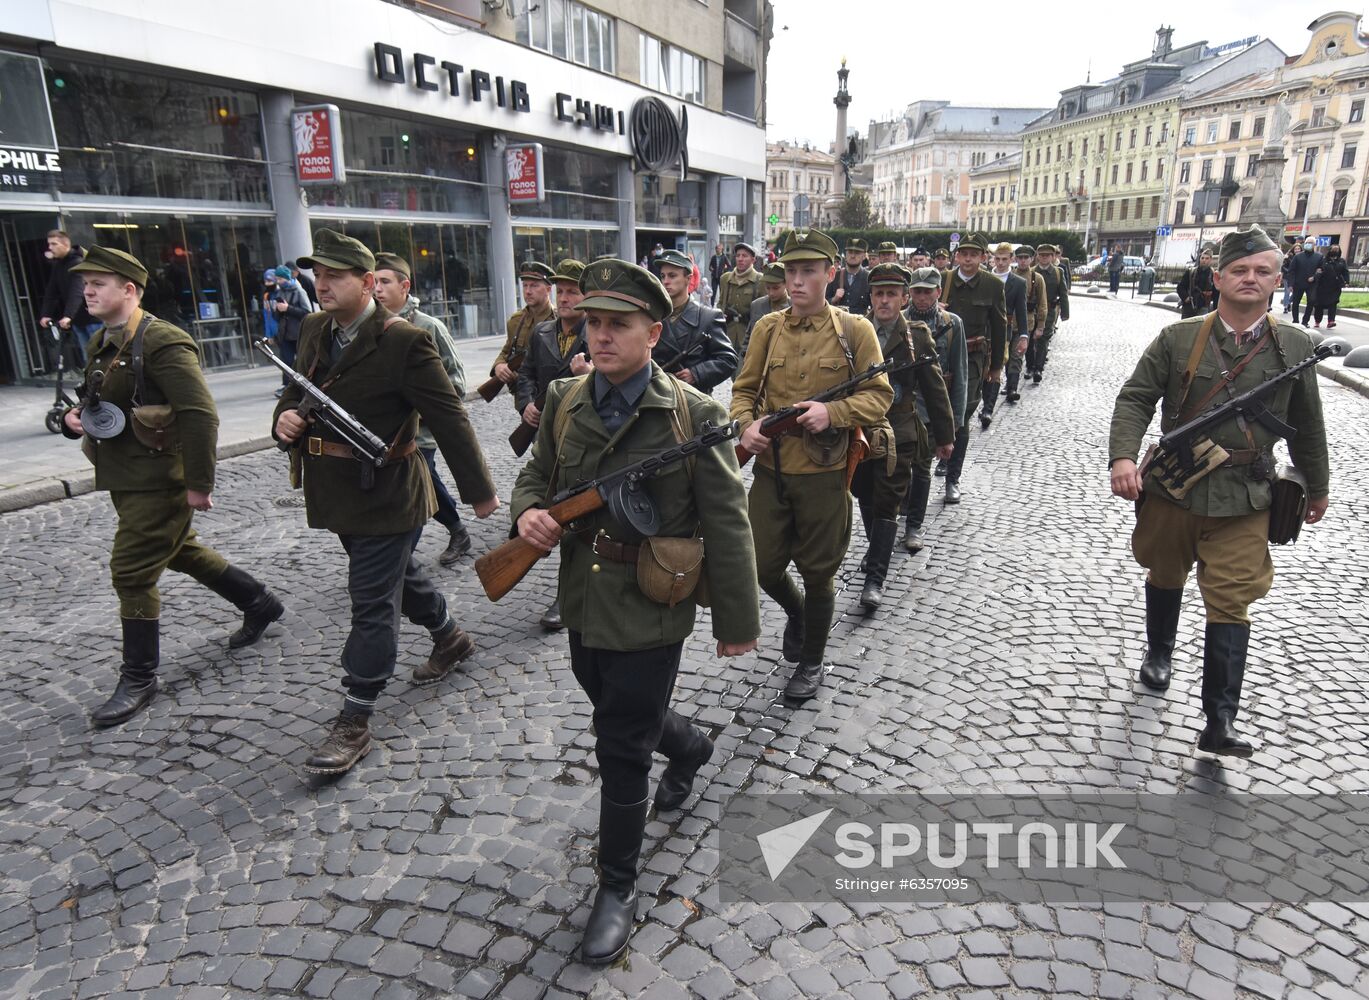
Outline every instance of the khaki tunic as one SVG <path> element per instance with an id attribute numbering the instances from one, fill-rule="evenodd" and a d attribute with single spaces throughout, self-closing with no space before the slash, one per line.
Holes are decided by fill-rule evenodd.
<path id="1" fill-rule="evenodd" d="M 506 324 L 506 340 L 490 369 L 490 376 L 494 375 L 496 367 L 502 363 L 507 363 L 510 355 L 526 351 L 534 328 L 538 325 L 551 319 L 556 315 L 554 308 L 550 301 L 541 308 L 534 310 L 529 307 L 522 308 L 512 314 Z"/>
<path id="2" fill-rule="evenodd" d="M 742 278 L 734 271 L 725 272 L 719 282 L 716 307 L 728 315 L 726 327 L 727 336 L 735 348 L 745 342 L 752 302 L 763 293 L 760 272 L 753 268 Z"/>

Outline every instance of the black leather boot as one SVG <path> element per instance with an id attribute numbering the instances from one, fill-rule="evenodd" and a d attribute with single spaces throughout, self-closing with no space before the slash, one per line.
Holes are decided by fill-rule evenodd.
<path id="1" fill-rule="evenodd" d="M 1162 589 L 1147 583 L 1145 587 L 1147 650 L 1140 667 L 1140 679 L 1145 686 L 1156 691 L 1165 691 L 1170 683 L 1172 668 L 1172 654 L 1175 643 L 1182 600 L 1182 589 Z"/>
<path id="2" fill-rule="evenodd" d="M 268 626 L 282 617 L 284 610 L 282 602 L 259 581 L 231 564 L 218 579 L 206 585 L 210 590 L 227 600 L 244 613 L 241 627 L 229 636 L 228 643 L 230 649 L 241 648 L 256 642 Z"/>
<path id="3" fill-rule="evenodd" d="M 880 519 L 874 522 L 864 586 L 859 605 L 868 610 L 876 609 L 882 605 L 882 587 L 887 575 L 893 547 L 898 528 L 897 521 Z"/>
<path id="4" fill-rule="evenodd" d="M 909 509 L 903 541 L 904 548 L 910 552 L 920 551 L 924 544 L 923 524 L 929 500 L 932 479 L 914 474 L 909 489 Z"/>
<path id="5" fill-rule="evenodd" d="M 810 592 L 805 595 L 803 616 L 804 626 L 804 638 L 796 667 L 784 691 L 784 697 L 794 701 L 806 701 L 815 696 L 820 685 L 824 669 L 825 648 L 830 632 L 835 606 L 835 593 L 814 594 Z"/>
<path id="6" fill-rule="evenodd" d="M 668 712 L 660 748 L 663 753 L 669 749 L 669 762 L 662 775 L 655 794 L 655 807 L 660 812 L 677 810 L 690 795 L 696 774 L 711 758 L 715 745 L 708 736 L 673 712 Z"/>
<path id="7" fill-rule="evenodd" d="M 1020 372 L 1018 373 L 1012 373 L 1007 376 L 1006 390 L 1005 394 L 1006 400 L 1009 404 L 1016 404 L 1020 399 L 1020 393 L 1018 389 L 1020 378 Z"/>
<path id="8" fill-rule="evenodd" d="M 1000 387 L 998 383 L 989 382 L 984 384 L 983 393 L 983 402 L 980 417 L 981 427 L 986 430 L 991 424 L 994 410 L 1000 391 Z"/>
<path id="9" fill-rule="evenodd" d="M 563 628 L 563 624 L 558 598 L 548 607 L 539 620 L 541 627 L 550 631 L 557 631 Z"/>
<path id="10" fill-rule="evenodd" d="M 764 590 L 786 613 L 787 621 L 782 640 L 782 658 L 789 662 L 798 662 L 805 637 L 804 620 L 805 597 L 789 575 L 785 573 L 777 584 Z"/>
<path id="11" fill-rule="evenodd" d="M 648 805 L 648 799 L 629 805 L 620 805 L 601 795 L 599 842 L 599 885 L 582 940 L 581 961 L 590 966 L 608 965 L 618 959 L 626 950 L 635 918 L 637 902 L 636 880 Z"/>
<path id="12" fill-rule="evenodd" d="M 1237 734 L 1234 723 L 1238 710 L 1250 632 L 1249 624 L 1210 623 L 1206 626 L 1202 696 L 1203 710 L 1208 722 L 1198 741 L 1198 749 L 1214 754 L 1247 757 L 1253 754 L 1253 746 Z"/>
<path id="13" fill-rule="evenodd" d="M 335 719 L 323 741 L 311 754 L 303 767 L 306 772 L 319 775 L 334 775 L 344 773 L 352 768 L 371 749 L 372 743 L 367 716 L 343 712 Z"/>
<path id="14" fill-rule="evenodd" d="M 867 550 L 859 565 L 858 570 L 863 573 L 867 572 L 870 552 L 873 537 L 872 514 L 870 506 L 864 501 L 860 501 L 860 512 L 867 543 Z"/>
<path id="15" fill-rule="evenodd" d="M 439 557 L 438 561 L 441 566 L 448 567 L 456 564 L 472 547 L 472 541 L 464 524 L 459 522 L 455 528 L 449 529 L 449 543 L 447 547 Z"/>
<path id="16" fill-rule="evenodd" d="M 152 699 L 158 687 L 156 674 L 159 662 L 159 621 L 155 619 L 122 619 L 123 655 L 119 678 L 114 692 L 106 702 L 91 713 L 91 721 L 94 726 L 107 727 L 124 723 L 140 712 Z"/>

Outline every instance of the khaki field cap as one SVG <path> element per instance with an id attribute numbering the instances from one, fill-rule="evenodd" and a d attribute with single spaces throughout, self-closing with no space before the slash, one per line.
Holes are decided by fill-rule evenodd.
<path id="1" fill-rule="evenodd" d="M 778 259 L 785 264 L 802 260 L 825 260 L 830 263 L 836 260 L 838 252 L 835 242 L 826 234 L 814 229 L 794 229 L 787 234 Z"/>
<path id="2" fill-rule="evenodd" d="M 648 314 L 652 320 L 661 321 L 671 313 L 673 306 L 671 298 L 655 275 L 637 265 L 618 259 L 608 259 L 595 262 L 586 267 L 580 279 L 579 286 L 585 296 L 576 308 L 583 311 L 594 309 L 621 312 L 642 311 Z"/>
<path id="3" fill-rule="evenodd" d="M 1016 249 L 1015 254 L 1016 257 L 1027 257 L 1029 258 L 1035 255 L 1036 251 L 1031 245 L 1023 244 Z"/>
<path id="4" fill-rule="evenodd" d="M 762 281 L 771 284 L 783 284 L 785 281 L 785 273 L 783 264 L 778 261 L 770 263 L 766 266 L 762 274 Z"/>
<path id="5" fill-rule="evenodd" d="M 581 261 L 570 258 L 559 261 L 552 279 L 557 282 L 565 281 L 578 284 L 583 274 L 585 266 Z"/>
<path id="6" fill-rule="evenodd" d="M 911 273 L 910 288 L 933 288 L 940 290 L 942 286 L 941 272 L 930 266 L 917 269 Z"/>
<path id="7" fill-rule="evenodd" d="M 897 244 L 891 241 L 884 241 L 879 243 L 877 252 L 882 254 L 885 253 L 898 253 L 898 248 Z"/>
<path id="8" fill-rule="evenodd" d="M 358 269 L 369 272 L 374 271 L 376 266 L 375 257 L 365 245 L 356 239 L 328 229 L 319 229 L 313 235 L 314 250 L 312 255 L 299 258 L 298 263 L 300 267 L 313 270 L 319 265 L 339 270 Z"/>
<path id="9" fill-rule="evenodd" d="M 407 280 L 412 278 L 410 265 L 405 259 L 396 254 L 384 252 L 375 253 L 376 270 L 386 269 L 394 271 Z"/>
<path id="10" fill-rule="evenodd" d="M 122 250 L 95 245 L 87 250 L 84 260 L 69 269 L 72 273 L 81 272 L 110 273 L 133 282 L 140 288 L 146 288 L 148 277 L 147 269 L 136 258 Z"/>
<path id="11" fill-rule="evenodd" d="M 1219 269 L 1224 268 L 1238 259 L 1255 254 L 1278 249 L 1277 245 L 1259 225 L 1253 225 L 1247 230 L 1230 233 L 1221 240 L 1219 258 Z"/>
<path id="12" fill-rule="evenodd" d="M 543 282 L 550 285 L 554 280 L 554 270 L 548 265 L 539 261 L 529 261 L 520 265 L 518 273 L 519 280 L 534 280 Z"/>
<path id="13" fill-rule="evenodd" d="M 867 252 L 867 246 L 864 240 L 854 238 L 847 241 L 844 253 L 860 252 L 862 253 Z"/>
<path id="14" fill-rule="evenodd" d="M 907 288 L 912 274 L 905 268 L 898 264 L 890 262 L 876 265 L 870 272 L 869 283 L 871 287 L 878 285 L 890 285 Z M 938 279 L 938 288 L 940 283 Z"/>

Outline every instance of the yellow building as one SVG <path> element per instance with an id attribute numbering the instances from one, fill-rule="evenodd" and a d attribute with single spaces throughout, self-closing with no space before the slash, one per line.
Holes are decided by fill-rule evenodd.
<path id="1" fill-rule="evenodd" d="M 1017 212 L 1017 188 L 1021 169 L 1022 153 L 1018 151 L 973 168 L 968 172 L 969 190 L 968 228 L 972 231 L 989 234 L 992 238 L 995 234 L 1011 232 L 1018 227 Z"/>

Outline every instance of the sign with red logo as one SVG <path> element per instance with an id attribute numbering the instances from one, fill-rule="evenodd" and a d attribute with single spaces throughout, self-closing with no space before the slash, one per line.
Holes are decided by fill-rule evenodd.
<path id="1" fill-rule="evenodd" d="M 291 120 L 298 182 L 303 185 L 312 184 L 340 184 L 345 182 L 345 167 L 343 155 L 340 114 L 336 105 L 327 104 L 296 108 L 292 111 Z"/>
<path id="2" fill-rule="evenodd" d="M 546 195 L 543 168 L 544 158 L 542 145 L 537 143 L 506 146 L 505 156 L 508 198 L 511 203 L 518 204 L 543 203 Z"/>

